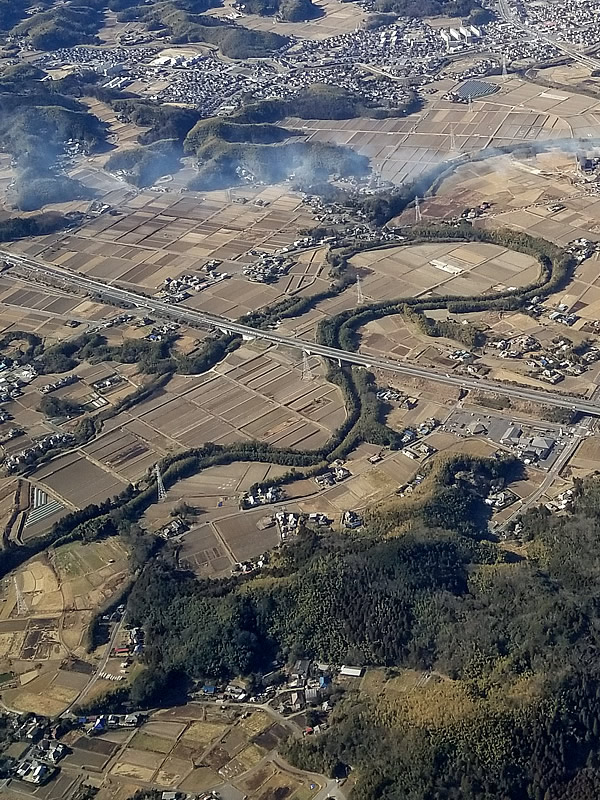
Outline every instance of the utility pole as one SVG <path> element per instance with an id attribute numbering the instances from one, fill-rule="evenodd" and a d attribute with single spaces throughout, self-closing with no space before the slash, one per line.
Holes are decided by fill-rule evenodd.
<path id="1" fill-rule="evenodd" d="M 167 494 L 158 462 L 155 466 L 154 471 L 156 477 L 157 483 L 157 496 L 158 502 L 162 502 L 167 498 Z"/>

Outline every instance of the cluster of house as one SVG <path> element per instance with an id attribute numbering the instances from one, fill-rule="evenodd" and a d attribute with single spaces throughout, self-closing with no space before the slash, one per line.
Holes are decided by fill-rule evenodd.
<path id="1" fill-rule="evenodd" d="M 141 655 L 143 651 L 145 635 L 143 629 L 140 627 L 132 627 L 129 632 L 129 644 L 130 650 L 133 655 Z"/>
<path id="2" fill-rule="evenodd" d="M 171 539 L 183 533 L 188 530 L 189 526 L 182 518 L 177 517 L 161 528 L 158 535 L 166 540 Z"/>
<path id="3" fill-rule="evenodd" d="M 0 377 L 0 403 L 8 402 L 19 397 L 23 394 L 22 387 L 30 383 L 38 374 L 34 366 L 28 365 L 17 367 L 11 367 L 3 361 L 0 365 L 0 370 L 3 374 Z"/>
<path id="4" fill-rule="evenodd" d="M 331 686 L 332 676 L 336 669 L 328 664 L 312 662 L 308 659 L 302 658 L 295 661 L 289 673 L 289 677 L 285 688 L 277 694 L 277 710 L 284 714 L 295 713 L 309 706 L 320 707 L 322 711 L 329 712 L 332 707 L 327 690 Z M 336 670 L 340 677 L 362 677 L 364 668 L 343 665 Z M 327 728 L 327 723 L 323 723 L 305 729 L 304 734 L 318 733 Z"/>
<path id="5" fill-rule="evenodd" d="M 520 359 L 526 353 L 536 351 L 541 349 L 541 344 L 536 338 L 528 334 L 524 334 L 511 339 L 501 339 L 491 342 L 490 346 L 499 352 L 499 357 L 503 358 Z"/>
<path id="6" fill-rule="evenodd" d="M 270 558 L 269 553 L 263 553 L 253 560 L 245 560 L 245 561 L 236 563 L 232 568 L 232 573 L 250 574 L 258 569 L 261 569 L 269 563 Z"/>
<path id="7" fill-rule="evenodd" d="M 568 305 L 560 303 L 556 310 L 552 311 L 548 314 L 548 318 L 552 321 L 571 327 L 573 325 L 579 320 L 579 316 L 573 313 L 568 311 Z"/>
<path id="8" fill-rule="evenodd" d="M 600 28 L 596 4 L 590 0 L 564 0 L 558 8 L 554 4 L 536 3 L 519 3 L 517 7 L 521 17 L 532 30 L 544 30 L 550 37 L 582 47 L 590 46 L 598 42 L 600 34 Z"/>
<path id="9" fill-rule="evenodd" d="M 95 736 L 100 735 L 110 730 L 121 728 L 135 728 L 142 724 L 147 716 L 138 712 L 124 715 L 111 714 L 107 715 L 101 715 L 94 718 L 81 718 L 77 721 L 86 727 L 86 732 L 88 736 Z"/>
<path id="10" fill-rule="evenodd" d="M 172 336 L 175 331 L 179 328 L 178 324 L 169 322 L 152 328 L 152 329 L 145 337 L 146 341 L 158 342 L 162 341 L 167 337 Z"/>
<path id="11" fill-rule="evenodd" d="M 199 292 L 228 278 L 228 273 L 218 273 L 212 269 L 208 269 L 205 276 L 195 275 L 183 275 L 178 278 L 173 278 L 169 277 L 165 278 L 162 288 L 158 292 L 156 296 L 169 303 L 178 303 L 190 297 L 192 293 Z"/>
<path id="12" fill-rule="evenodd" d="M 483 215 L 487 211 L 491 208 L 492 203 L 484 201 L 477 206 L 465 208 L 461 214 L 459 218 L 469 220 L 474 219 Z"/>
<path id="13" fill-rule="evenodd" d="M 281 510 L 273 518 L 278 527 L 280 536 L 282 542 L 298 532 L 300 526 L 303 522 L 307 522 L 318 527 L 326 527 L 330 525 L 331 521 L 324 513 L 312 512 L 307 515 Z"/>
<path id="14" fill-rule="evenodd" d="M 79 381 L 80 379 L 78 375 L 74 374 L 72 375 L 64 376 L 51 383 L 46 384 L 40 387 L 39 391 L 43 394 L 48 394 Z"/>
<path id="15" fill-rule="evenodd" d="M 336 461 L 331 464 L 328 470 L 316 476 L 314 480 L 319 488 L 323 488 L 330 487 L 346 479 L 351 476 L 351 472 L 345 467 L 344 467 L 342 462 Z"/>
<path id="16" fill-rule="evenodd" d="M 587 370 L 589 365 L 600 360 L 600 348 L 586 341 L 579 344 L 575 355 L 573 351 L 573 342 L 565 338 L 557 338 L 547 345 L 544 351 L 529 356 L 526 363 L 531 369 L 530 375 L 552 385 L 559 383 L 567 376 L 578 376 L 584 374 Z M 526 355 L 542 349 L 540 342 L 531 335 L 523 335 L 511 340 L 501 339 L 493 342 L 491 346 L 499 351 L 499 358 L 521 359 Z M 557 310 L 549 314 L 549 318 L 555 320 L 559 317 L 564 316 L 563 312 L 566 306 L 560 305 Z"/>
<path id="17" fill-rule="evenodd" d="M 297 513 L 287 512 L 284 509 L 275 514 L 276 523 L 278 527 L 280 538 L 282 542 L 297 533 L 301 522 L 301 515 Z"/>
<path id="18" fill-rule="evenodd" d="M 281 501 L 284 497 L 284 490 L 279 486 L 270 486 L 263 490 L 260 486 L 254 491 L 247 492 L 243 495 L 240 501 L 240 509 L 245 510 L 263 505 L 269 505 Z"/>
<path id="19" fill-rule="evenodd" d="M 506 489 L 499 489 L 497 490 L 492 490 L 484 500 L 485 504 L 491 507 L 496 511 L 498 511 L 511 505 L 519 499 L 515 493 Z"/>
<path id="20" fill-rule="evenodd" d="M 580 263 L 594 254 L 599 248 L 599 243 L 582 237 L 569 242 L 566 248 L 567 252 L 571 254 L 578 263 Z"/>
<path id="21" fill-rule="evenodd" d="M 124 381 L 124 377 L 116 373 L 112 375 L 92 383 L 92 388 L 96 391 L 102 393 L 107 392 Z"/>
<path id="22" fill-rule="evenodd" d="M 421 461 L 427 458 L 437 452 L 436 448 L 429 444 L 423 441 L 420 441 L 408 447 L 402 449 L 402 453 L 412 460 Z"/>
<path id="23" fill-rule="evenodd" d="M 2 466 L 10 473 L 14 472 L 27 466 L 34 464 L 39 457 L 50 450 L 64 447 L 74 442 L 74 436 L 69 433 L 52 433 L 40 439 L 31 446 L 19 452 L 7 456 L 2 463 Z"/>
<path id="24" fill-rule="evenodd" d="M 461 363 L 467 363 L 472 361 L 475 359 L 475 355 L 471 352 L 467 350 L 461 349 L 456 349 L 449 354 L 448 357 L 450 360 L 455 361 Z"/>
<path id="25" fill-rule="evenodd" d="M 404 484 L 400 486 L 396 489 L 396 495 L 403 497 L 412 494 L 417 487 L 422 483 L 425 477 L 423 474 L 417 473 L 410 482 Z"/>
<path id="26" fill-rule="evenodd" d="M 15 770 L 15 776 L 21 780 L 38 786 L 44 784 L 52 778 L 56 768 L 37 759 L 33 758 L 31 760 L 25 759 L 21 761 Z"/>
<path id="27" fill-rule="evenodd" d="M 130 324 L 134 323 L 138 324 L 140 320 L 139 320 L 132 314 L 123 313 L 104 320 L 97 326 L 90 331 L 94 331 L 111 328 L 123 324 Z M 149 320 L 146 324 L 153 322 Z"/>
<path id="28" fill-rule="evenodd" d="M 419 461 L 428 457 L 436 452 L 436 448 L 429 444 L 423 441 L 418 441 L 419 437 L 425 437 L 435 430 L 438 426 L 438 421 L 433 418 L 429 418 L 417 425 L 415 429 L 408 427 L 399 433 L 401 442 L 404 446 L 401 452 L 405 455 L 413 460 Z"/>
<path id="29" fill-rule="evenodd" d="M 270 283 L 275 282 L 281 277 L 287 274 L 294 265 L 296 261 L 282 253 L 273 253 L 275 254 L 261 253 L 257 260 L 243 269 L 243 273 L 251 282 Z"/>
<path id="30" fill-rule="evenodd" d="M 114 647 L 111 651 L 111 657 L 124 657 L 128 658 L 131 656 L 141 655 L 143 651 L 145 637 L 143 629 L 139 627 L 132 627 L 127 633 L 128 639 L 127 644 Z M 117 610 L 117 615 L 121 617 L 124 610 L 124 606 L 119 606 Z"/>
<path id="31" fill-rule="evenodd" d="M 514 448 L 523 462 L 529 464 L 545 460 L 550 456 L 556 445 L 556 440 L 550 436 L 539 436 L 541 435 L 528 436 L 524 435 L 522 429 L 517 425 L 511 423 L 499 441 L 505 446 Z"/>
<path id="32" fill-rule="evenodd" d="M 377 399 L 384 402 L 393 402 L 398 404 L 402 408 L 411 409 L 416 406 L 418 401 L 417 398 L 410 397 L 403 392 L 394 388 L 388 387 L 387 388 L 378 390 L 376 394 Z"/>
<path id="33" fill-rule="evenodd" d="M 17 716 L 13 717 L 14 735 L 15 739 L 26 742 L 30 745 L 19 759 L 15 760 L 11 768 L 11 772 L 16 778 L 36 786 L 41 786 L 50 780 L 56 772 L 56 766 L 68 751 L 67 747 L 54 738 L 57 732 L 57 727 L 50 728 L 48 720 L 42 717 L 33 716 L 21 721 Z"/>
<path id="34" fill-rule="evenodd" d="M 352 510 L 348 510 L 343 513 L 342 518 L 342 524 L 346 529 L 353 530 L 359 528 L 363 525 L 363 519 L 359 514 Z"/>
<path id="35" fill-rule="evenodd" d="M 573 489 L 567 489 L 560 493 L 553 499 L 545 503 L 545 507 L 552 512 L 563 511 L 570 507 L 574 501 L 575 494 Z"/>

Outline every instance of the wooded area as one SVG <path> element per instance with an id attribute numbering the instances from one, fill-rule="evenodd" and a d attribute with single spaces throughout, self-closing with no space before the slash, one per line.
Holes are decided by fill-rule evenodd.
<path id="1" fill-rule="evenodd" d="M 432 723 L 408 718 L 405 704 L 349 692 L 337 709 L 326 734 L 292 742 L 286 755 L 300 767 L 333 775 L 355 767 L 359 778 L 351 796 L 361 800 L 446 798 L 531 800 L 588 800 L 599 785 L 600 675 L 596 657 L 600 634 L 597 597 L 600 587 L 600 481 L 593 479 L 579 484 L 573 515 L 529 523 L 531 543 L 527 558 L 517 558 L 494 543 L 413 521 L 400 535 L 389 537 L 390 527 L 383 521 L 384 534 L 371 528 L 360 536 L 303 534 L 260 578 L 201 581 L 178 569 L 166 554 L 148 564 L 129 598 L 128 615 L 148 630 L 146 659 L 159 678 L 172 672 L 202 679 L 268 671 L 273 658 L 291 660 L 303 656 L 339 663 L 433 670 L 441 676 L 440 703 L 448 695 L 464 698 L 452 712 Z M 488 462 L 452 463 L 451 474 L 470 472 L 474 483 L 485 478 Z"/>

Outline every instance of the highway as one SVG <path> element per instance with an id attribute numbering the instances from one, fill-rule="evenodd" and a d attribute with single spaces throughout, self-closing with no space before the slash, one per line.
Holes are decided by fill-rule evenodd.
<path id="1" fill-rule="evenodd" d="M 432 368 L 330 347 L 290 336 L 283 336 L 272 330 L 261 330 L 247 326 L 222 316 L 167 303 L 157 298 L 148 297 L 44 262 L 0 249 L 0 256 L 38 277 L 42 283 L 49 280 L 62 282 L 121 306 L 132 306 L 149 311 L 159 317 L 194 326 L 209 326 L 225 332 L 239 335 L 248 340 L 260 339 L 335 361 L 391 372 L 399 375 L 442 383 L 464 389 L 494 393 L 524 401 L 573 410 L 585 415 L 600 416 L 600 403 L 531 387 L 501 383 L 472 376 L 451 374 Z"/>

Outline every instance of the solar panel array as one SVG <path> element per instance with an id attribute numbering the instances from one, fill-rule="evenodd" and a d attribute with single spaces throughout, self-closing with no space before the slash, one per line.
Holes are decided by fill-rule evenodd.
<path id="1" fill-rule="evenodd" d="M 473 99 L 475 99 L 492 94 L 498 90 L 498 86 L 485 81 L 473 79 L 469 79 L 454 91 L 461 99 L 468 100 L 469 96 Z"/>

